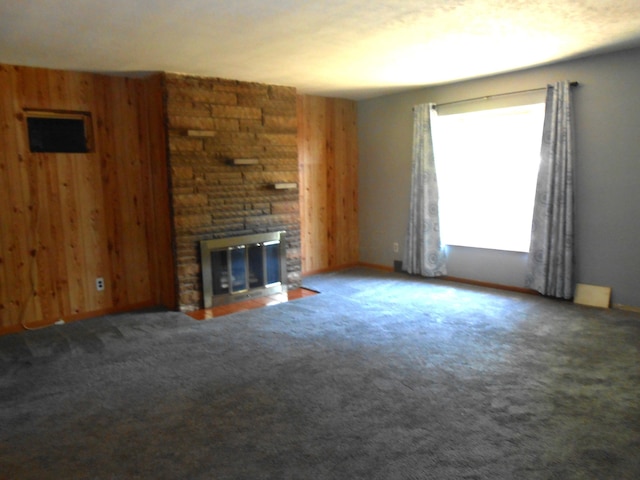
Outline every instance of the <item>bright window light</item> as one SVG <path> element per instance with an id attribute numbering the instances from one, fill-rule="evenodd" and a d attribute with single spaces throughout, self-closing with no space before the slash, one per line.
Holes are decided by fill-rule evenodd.
<path id="1" fill-rule="evenodd" d="M 527 252 L 529 248 L 534 200 L 544 117 L 544 103 L 530 105 L 437 116 L 433 124 L 433 138 L 440 199 L 440 219 L 442 244 L 513 251 Z"/>

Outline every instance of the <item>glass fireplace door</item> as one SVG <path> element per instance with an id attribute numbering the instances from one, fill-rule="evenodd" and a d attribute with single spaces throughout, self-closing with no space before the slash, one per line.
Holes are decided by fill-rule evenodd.
<path id="1" fill-rule="evenodd" d="M 251 244 L 248 248 L 249 283 L 249 288 L 256 288 L 264 286 L 264 277 L 263 246 L 260 242 L 256 244 Z"/>
<path id="2" fill-rule="evenodd" d="M 239 293 L 248 289 L 247 283 L 246 250 L 245 245 L 238 246 L 229 248 L 229 260 L 231 275 L 230 293 Z"/>
<path id="3" fill-rule="evenodd" d="M 286 254 L 284 237 L 285 231 L 279 231 L 245 236 L 201 241 L 202 283 L 205 308 L 231 301 L 231 297 L 244 298 L 286 291 L 286 286 L 283 281 L 283 276 L 286 272 Z"/>

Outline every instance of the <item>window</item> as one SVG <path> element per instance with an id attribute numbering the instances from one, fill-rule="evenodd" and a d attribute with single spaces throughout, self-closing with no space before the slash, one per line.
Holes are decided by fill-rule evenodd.
<path id="1" fill-rule="evenodd" d="M 544 117 L 544 102 L 528 105 L 446 115 L 438 115 L 433 123 L 433 139 L 440 200 L 440 219 L 442 244 L 525 252 L 529 250 L 532 217 Z"/>
<path id="2" fill-rule="evenodd" d="M 86 153 L 92 150 L 90 114 L 82 112 L 31 111 L 27 111 L 26 116 L 30 151 L 36 153 Z"/>

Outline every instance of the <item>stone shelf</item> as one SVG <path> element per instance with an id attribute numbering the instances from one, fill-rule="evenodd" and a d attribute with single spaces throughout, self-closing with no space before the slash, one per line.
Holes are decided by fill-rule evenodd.
<path id="1" fill-rule="evenodd" d="M 298 185 L 297 183 L 293 182 L 288 183 L 282 182 L 284 183 L 274 183 L 273 186 L 274 189 L 279 190 L 296 189 Z"/>

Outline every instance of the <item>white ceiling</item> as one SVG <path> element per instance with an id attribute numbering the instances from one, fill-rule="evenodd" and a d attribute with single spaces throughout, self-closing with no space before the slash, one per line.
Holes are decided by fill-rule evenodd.
<path id="1" fill-rule="evenodd" d="M 640 45 L 640 0 L 239 0 L 1 0 L 0 5 L 0 63 L 85 71 L 118 72 L 166 71 L 298 87 L 301 93 L 361 99 L 408 88 L 438 84 L 515 70 L 594 53 Z"/>

